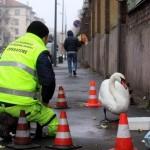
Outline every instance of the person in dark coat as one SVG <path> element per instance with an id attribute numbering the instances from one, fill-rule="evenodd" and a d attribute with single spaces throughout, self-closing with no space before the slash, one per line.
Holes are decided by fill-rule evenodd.
<path id="1" fill-rule="evenodd" d="M 72 76 L 72 73 L 75 77 L 77 73 L 77 53 L 78 49 L 81 45 L 81 44 L 77 38 L 73 36 L 75 35 L 73 33 L 70 29 L 67 33 L 67 37 L 64 42 L 64 49 L 65 49 L 67 53 L 67 57 L 68 67 L 69 76 Z"/>

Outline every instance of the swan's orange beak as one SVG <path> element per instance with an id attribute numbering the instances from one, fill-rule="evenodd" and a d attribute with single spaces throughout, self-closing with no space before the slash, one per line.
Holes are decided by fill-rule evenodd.
<path id="1" fill-rule="evenodd" d="M 125 79 L 121 78 L 121 83 L 124 87 L 126 90 L 128 87 Z"/>

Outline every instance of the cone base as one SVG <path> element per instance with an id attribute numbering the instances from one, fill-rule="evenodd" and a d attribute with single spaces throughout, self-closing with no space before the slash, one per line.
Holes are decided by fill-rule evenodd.
<path id="1" fill-rule="evenodd" d="M 51 146 L 46 146 L 46 148 L 48 148 L 56 150 L 72 150 L 82 148 L 82 146 L 62 146 L 50 145 Z"/>
<path id="2" fill-rule="evenodd" d="M 108 149 L 111 150 L 117 150 L 114 148 L 110 148 L 112 149 Z M 133 150 L 138 150 L 135 146 Z"/>
<path id="3" fill-rule="evenodd" d="M 6 146 L 6 147 L 14 149 L 23 149 L 21 150 L 25 149 L 38 148 L 42 147 L 41 146 L 37 144 L 33 144 L 23 145 L 19 145 L 12 143 L 7 145 Z"/>
<path id="4" fill-rule="evenodd" d="M 84 105 L 87 107 L 100 107 L 100 103 L 98 102 L 94 103 L 86 102 Z"/>
<path id="5" fill-rule="evenodd" d="M 67 106 L 65 107 L 54 106 L 54 109 L 68 109 L 71 108 Z"/>

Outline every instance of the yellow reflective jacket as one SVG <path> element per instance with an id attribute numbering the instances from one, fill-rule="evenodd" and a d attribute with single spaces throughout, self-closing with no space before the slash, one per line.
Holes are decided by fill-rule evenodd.
<path id="1" fill-rule="evenodd" d="M 26 34 L 16 40 L 8 45 L 8 46 L 4 51 L 0 59 L 0 102 L 4 102 L 13 104 L 24 105 L 29 105 L 37 102 L 35 97 L 37 89 L 38 82 L 36 74 L 36 62 L 39 55 L 42 51 L 47 50 L 47 49 L 42 39 L 35 35 L 31 33 L 26 33 Z"/>

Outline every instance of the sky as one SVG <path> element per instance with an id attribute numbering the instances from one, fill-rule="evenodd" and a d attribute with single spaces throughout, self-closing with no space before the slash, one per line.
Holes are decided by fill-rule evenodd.
<path id="1" fill-rule="evenodd" d="M 34 12 L 36 12 L 37 16 L 44 19 L 49 28 L 54 28 L 54 6 L 55 0 L 16 0 L 22 3 L 27 4 L 32 7 Z M 64 13 L 65 11 L 64 20 L 64 26 L 67 25 L 67 30 L 72 28 L 74 19 L 75 20 L 78 19 L 79 11 L 82 7 L 83 3 L 83 0 L 64 0 Z M 62 0 L 57 0 L 57 30 L 60 31 L 62 30 Z"/>

